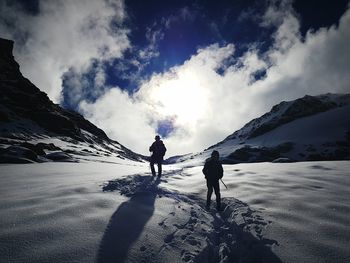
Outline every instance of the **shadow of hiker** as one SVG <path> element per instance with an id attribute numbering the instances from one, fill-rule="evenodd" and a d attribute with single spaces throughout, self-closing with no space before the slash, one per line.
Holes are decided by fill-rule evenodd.
<path id="1" fill-rule="evenodd" d="M 106 229 L 100 244 L 96 262 L 98 263 L 123 262 L 127 259 L 128 252 L 132 245 L 138 238 L 141 234 L 146 224 L 153 214 L 154 210 L 154 205 L 157 194 L 157 185 L 161 182 L 158 178 L 156 181 L 150 181 L 146 183 L 143 183 L 141 189 L 135 192 L 129 200 L 121 204 L 112 216 Z M 137 217 L 131 217 L 135 212 L 137 210 Z"/>
<path id="2" fill-rule="evenodd" d="M 212 222 L 215 235 L 214 233 L 208 237 L 211 245 L 203 256 L 206 258 L 206 262 L 235 262 L 258 263 L 282 263 L 282 261 L 271 249 L 269 245 L 278 244 L 277 241 L 265 238 L 261 234 L 261 226 L 266 225 L 259 216 L 254 218 L 254 211 L 250 209 L 248 205 L 236 199 L 234 203 L 228 204 L 224 211 L 219 213 L 211 212 L 214 219 Z M 238 213 L 244 217 L 243 223 L 239 224 L 234 220 Z M 257 230 L 257 236 L 252 234 L 249 229 L 244 229 L 248 226 Z M 242 207 L 246 212 L 239 212 Z"/>
<path id="3" fill-rule="evenodd" d="M 182 214 L 183 224 L 173 224 L 174 227 L 181 231 L 170 231 L 164 240 L 164 244 L 160 248 L 169 247 L 172 252 L 172 257 L 176 256 L 178 260 L 198 262 L 262 262 L 268 262 L 277 263 L 282 262 L 271 249 L 271 245 L 279 243 L 277 241 L 264 238 L 262 232 L 268 223 L 261 215 L 259 211 L 252 210 L 248 204 L 234 198 L 223 198 L 224 211 L 219 213 L 213 209 L 208 212 L 205 208 L 205 201 L 197 195 L 190 195 L 172 191 L 168 191 L 159 187 L 160 179 L 155 180 L 151 176 L 134 175 L 114 180 L 103 186 L 104 191 L 118 191 L 132 198 L 120 205 L 111 218 L 101 241 L 97 257 L 97 263 L 108 262 L 126 262 L 136 255 L 129 252 L 135 250 L 135 245 L 145 229 L 147 223 L 155 212 L 155 200 L 158 194 L 183 203 L 181 207 L 176 204 L 174 213 Z M 152 255 L 145 261 L 162 262 L 162 258 L 157 253 Z M 191 207 L 191 211 L 183 210 L 183 206 Z M 183 236 L 184 230 L 189 235 Z M 206 228 L 210 231 L 200 231 Z M 141 257 L 137 256 L 135 263 Z M 172 250 L 175 247 L 181 250 Z M 193 250 L 196 245 L 198 250 Z M 143 251 L 141 246 L 139 251 Z"/>

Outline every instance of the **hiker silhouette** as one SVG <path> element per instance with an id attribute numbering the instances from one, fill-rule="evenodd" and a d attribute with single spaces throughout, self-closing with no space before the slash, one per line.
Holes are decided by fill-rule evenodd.
<path id="1" fill-rule="evenodd" d="M 157 163 L 158 167 L 158 176 L 160 177 L 162 173 L 162 166 L 163 158 L 167 149 L 166 148 L 162 140 L 161 140 L 159 135 L 155 135 L 155 140 L 150 147 L 149 150 L 152 154 L 150 158 L 150 164 L 152 175 L 155 176 L 156 174 L 154 166 L 155 163 Z"/>
<path id="2" fill-rule="evenodd" d="M 211 158 L 207 159 L 203 168 L 202 171 L 205 176 L 208 190 L 207 195 L 207 200 L 206 205 L 208 210 L 210 208 L 211 198 L 214 189 L 216 197 L 217 209 L 219 212 L 221 209 L 221 201 L 220 190 L 219 181 L 223 176 L 223 168 L 220 162 L 219 161 L 219 152 L 215 150 L 211 153 Z"/>

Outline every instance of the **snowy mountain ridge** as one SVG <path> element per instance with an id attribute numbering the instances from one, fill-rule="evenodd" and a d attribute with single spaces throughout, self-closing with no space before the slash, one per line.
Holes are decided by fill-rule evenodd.
<path id="1" fill-rule="evenodd" d="M 62 108 L 51 101 L 44 92 L 40 90 L 21 74 L 18 63 L 14 59 L 12 53 L 13 41 L 0 39 L 0 90 L 2 95 L 0 99 L 0 162 L 39 162 L 53 160 L 100 160 L 104 157 L 114 157 L 118 159 L 128 159 L 138 161 L 146 160 L 146 157 L 135 153 L 125 147 L 118 142 L 110 139 L 105 133 L 78 113 Z M 224 163 L 256 162 L 280 160 L 289 161 L 324 160 L 348 160 L 350 156 L 350 94 L 328 94 L 313 96 L 308 95 L 292 101 L 284 101 L 272 107 L 270 111 L 259 117 L 252 120 L 219 143 L 209 147 L 201 153 L 169 157 L 164 163 L 171 163 L 188 161 L 198 163 L 202 163 L 214 149 L 219 150 Z"/>
<path id="2" fill-rule="evenodd" d="M 202 163 L 210 154 L 214 150 L 219 150 L 223 163 L 259 162 L 270 161 L 305 161 L 328 160 L 350 160 L 350 94 L 328 94 L 313 96 L 307 95 L 301 98 L 291 101 L 284 101 L 272 107 L 270 111 L 257 118 L 252 120 L 219 143 L 211 146 L 200 153 L 179 157 L 176 162 Z"/>
<path id="3" fill-rule="evenodd" d="M 2 162 L 31 162 L 53 160 L 69 160 L 73 156 L 77 158 L 81 157 L 86 158 L 104 156 L 112 156 L 122 159 L 129 159 L 137 161 L 143 160 L 143 156 L 135 153 L 125 147 L 118 142 L 111 139 L 106 135 L 104 131 L 87 120 L 81 115 L 73 111 L 61 108 L 60 106 L 55 104 L 48 98 L 47 94 L 41 91 L 21 74 L 18 63 L 14 59 L 12 54 L 13 46 L 13 41 L 0 39 L 0 89 L 1 93 L 0 102 L 0 153 Z"/>
<path id="4" fill-rule="evenodd" d="M 239 130 L 230 135 L 218 144 L 237 138 L 242 141 L 256 137 L 264 134 L 282 125 L 300 118 L 323 112 L 339 107 L 350 105 L 350 94 L 333 94 L 329 93 L 324 95 L 314 96 L 307 95 L 301 98 L 291 101 L 283 101 L 277 105 L 273 106 L 271 110 L 260 117 L 252 120 L 245 125 Z"/>

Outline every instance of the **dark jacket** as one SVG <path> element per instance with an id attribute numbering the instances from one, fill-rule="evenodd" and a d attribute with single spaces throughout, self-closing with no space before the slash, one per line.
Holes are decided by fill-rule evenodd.
<path id="1" fill-rule="evenodd" d="M 209 160 L 206 160 L 204 167 L 202 170 L 203 174 L 204 174 L 206 179 L 210 181 L 217 181 L 223 177 L 223 168 L 220 162 L 215 160 L 211 158 L 207 159 Z"/>
<path id="2" fill-rule="evenodd" d="M 153 152 L 151 158 L 154 160 L 162 160 L 165 154 L 166 150 L 166 148 L 162 140 L 158 140 L 160 141 L 156 141 L 150 146 L 149 151 Z"/>

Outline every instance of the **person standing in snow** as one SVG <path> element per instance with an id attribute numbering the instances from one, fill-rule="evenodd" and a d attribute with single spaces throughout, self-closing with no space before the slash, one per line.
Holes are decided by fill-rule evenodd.
<path id="1" fill-rule="evenodd" d="M 162 140 L 161 140 L 159 135 L 156 135 L 155 138 L 155 142 L 150 146 L 149 151 L 153 153 L 152 154 L 150 160 L 150 165 L 153 177 L 154 176 L 156 175 L 154 165 L 156 162 L 158 166 L 158 177 L 160 177 L 162 173 L 162 164 L 163 158 L 167 149 L 166 148 Z"/>
<path id="2" fill-rule="evenodd" d="M 210 207 L 211 197 L 214 189 L 216 197 L 217 210 L 220 211 L 221 209 L 221 199 L 220 192 L 219 181 L 223 176 L 223 168 L 219 160 L 219 152 L 215 150 L 211 153 L 211 158 L 207 159 L 203 168 L 202 171 L 205 176 L 206 181 L 208 190 L 207 195 L 207 201 L 206 205 L 208 210 Z"/>

